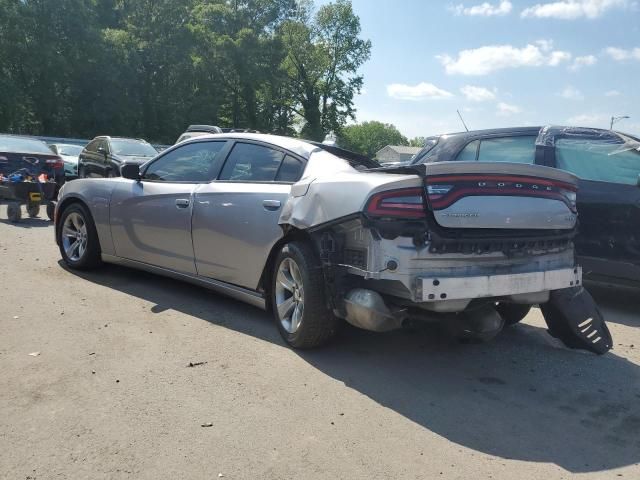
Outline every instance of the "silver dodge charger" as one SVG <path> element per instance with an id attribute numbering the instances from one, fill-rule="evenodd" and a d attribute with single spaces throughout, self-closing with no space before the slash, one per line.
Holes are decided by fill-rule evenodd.
<path id="1" fill-rule="evenodd" d="M 491 339 L 506 325 L 522 320 L 532 305 L 552 305 L 555 293 L 581 288 L 581 270 L 574 262 L 573 239 L 576 227 L 576 177 L 547 167 L 509 163 L 452 162 L 384 169 L 369 159 L 337 147 L 267 134 L 207 134 L 175 145 L 142 166 L 123 164 L 119 178 L 81 179 L 63 185 L 56 211 L 56 239 L 64 262 L 72 269 L 94 268 L 107 261 L 189 281 L 272 311 L 282 337 L 294 348 L 316 347 L 333 337 L 343 320 L 367 330 L 384 331 L 400 328 L 405 322 L 436 321 L 460 338 L 474 341 Z M 605 327 L 594 315 L 584 333 L 593 344 L 611 342 Z M 564 308 L 549 309 L 551 317 L 563 316 Z M 586 318 L 571 319 L 584 325 Z"/>

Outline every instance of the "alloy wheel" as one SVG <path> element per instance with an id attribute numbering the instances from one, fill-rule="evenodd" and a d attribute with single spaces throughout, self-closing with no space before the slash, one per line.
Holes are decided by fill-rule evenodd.
<path id="1" fill-rule="evenodd" d="M 295 333 L 300 327 L 302 321 L 304 310 L 304 287 L 299 267 L 292 258 L 287 257 L 283 259 L 278 268 L 275 289 L 275 295 L 277 314 L 282 327 L 290 334 Z"/>
<path id="2" fill-rule="evenodd" d="M 88 240 L 86 223 L 82 215 L 73 211 L 65 219 L 62 230 L 62 243 L 66 256 L 72 261 L 77 262 L 82 258 L 86 250 Z"/>

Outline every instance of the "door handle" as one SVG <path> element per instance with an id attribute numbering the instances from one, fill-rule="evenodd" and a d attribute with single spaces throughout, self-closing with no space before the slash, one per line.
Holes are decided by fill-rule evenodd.
<path id="1" fill-rule="evenodd" d="M 183 209 L 188 207 L 190 203 L 190 200 L 188 199 L 176 199 L 175 202 L 177 208 L 179 208 Z"/>
<path id="2" fill-rule="evenodd" d="M 274 211 L 279 209 L 282 203 L 278 200 L 264 200 L 263 203 L 263 207 L 267 210 Z"/>

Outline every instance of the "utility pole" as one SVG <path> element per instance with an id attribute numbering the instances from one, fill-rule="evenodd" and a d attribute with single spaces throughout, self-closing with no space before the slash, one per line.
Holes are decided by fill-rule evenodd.
<path id="1" fill-rule="evenodd" d="M 614 129 L 613 128 L 613 125 L 621 120 L 631 118 L 628 116 L 616 116 L 618 117 L 612 116 L 611 119 L 610 126 L 610 130 Z"/>

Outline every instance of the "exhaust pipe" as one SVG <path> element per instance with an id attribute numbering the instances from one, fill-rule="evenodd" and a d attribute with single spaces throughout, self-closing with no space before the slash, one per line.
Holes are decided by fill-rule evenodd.
<path id="1" fill-rule="evenodd" d="M 345 320 L 355 327 L 377 332 L 383 332 L 401 328 L 402 324 L 406 317 L 406 309 L 394 311 L 390 310 L 379 293 L 371 290 L 359 288 L 349 291 L 344 300 L 346 315 Z"/>

